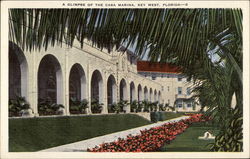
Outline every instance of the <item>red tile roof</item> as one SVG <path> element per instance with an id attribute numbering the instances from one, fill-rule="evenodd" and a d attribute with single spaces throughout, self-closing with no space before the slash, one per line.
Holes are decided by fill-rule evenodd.
<path id="1" fill-rule="evenodd" d="M 146 61 L 137 61 L 137 71 L 140 72 L 152 72 L 169 73 L 181 73 L 181 68 L 167 63 L 162 63 Z"/>

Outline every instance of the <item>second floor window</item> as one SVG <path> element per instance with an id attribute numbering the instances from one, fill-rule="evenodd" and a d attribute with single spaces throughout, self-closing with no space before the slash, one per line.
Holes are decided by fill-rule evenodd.
<path id="1" fill-rule="evenodd" d="M 155 80 L 156 78 L 156 74 L 152 74 L 152 80 Z"/>
<path id="2" fill-rule="evenodd" d="M 178 87 L 178 94 L 182 94 L 182 87 Z"/>
<path id="3" fill-rule="evenodd" d="M 178 77 L 178 81 L 182 81 L 182 77 Z"/>

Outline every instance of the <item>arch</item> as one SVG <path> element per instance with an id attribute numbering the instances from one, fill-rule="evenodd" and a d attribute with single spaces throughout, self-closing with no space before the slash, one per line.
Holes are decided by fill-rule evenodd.
<path id="1" fill-rule="evenodd" d="M 120 92 L 120 100 L 127 100 L 127 85 L 125 79 L 122 79 L 120 82 L 120 88 L 119 86 L 120 90 L 119 88 Z"/>
<path id="2" fill-rule="evenodd" d="M 108 106 L 109 106 L 114 103 L 116 103 L 117 99 L 117 86 L 115 78 L 113 75 L 111 75 L 108 77 L 107 84 L 107 99 L 108 97 L 107 102 Z M 108 112 L 110 112 L 109 110 Z"/>
<path id="3" fill-rule="evenodd" d="M 150 96 L 149 94 L 150 97 L 149 98 L 150 102 L 153 102 L 153 92 L 151 87 L 150 90 Z"/>
<path id="4" fill-rule="evenodd" d="M 148 90 L 146 86 L 144 88 L 144 100 L 147 100 L 148 102 Z"/>
<path id="5" fill-rule="evenodd" d="M 92 74 L 91 83 L 91 101 L 96 100 L 100 103 L 104 102 L 103 101 L 103 79 L 101 74 L 99 70 L 95 70 Z"/>
<path id="6" fill-rule="evenodd" d="M 161 93 L 162 92 L 158 91 L 158 98 L 159 104 L 160 104 L 164 103 L 161 101 Z"/>
<path id="7" fill-rule="evenodd" d="M 142 97 L 142 87 L 139 83 L 138 88 L 138 101 L 142 101 L 143 100 Z"/>
<path id="8" fill-rule="evenodd" d="M 11 42 L 9 42 L 9 99 L 16 99 L 17 96 L 21 96 L 26 98 L 27 101 L 28 99 L 28 72 L 29 72 L 28 68 L 28 64 L 25 56 L 22 50 L 15 44 Z"/>
<path id="9" fill-rule="evenodd" d="M 86 78 L 84 70 L 80 64 L 78 62 L 71 67 L 69 78 L 69 99 L 73 98 L 79 101 L 83 99 L 86 99 Z"/>
<path id="10" fill-rule="evenodd" d="M 60 64 L 56 57 L 50 54 L 46 54 L 41 60 L 39 65 L 38 74 L 38 103 L 39 103 L 43 100 L 47 100 L 54 103 L 61 104 L 63 103 L 63 83 L 62 72 Z"/>
<path id="11" fill-rule="evenodd" d="M 157 92 L 158 91 L 154 90 L 154 102 L 157 102 Z"/>
<path id="12" fill-rule="evenodd" d="M 134 82 L 131 82 L 130 85 L 130 103 L 132 103 L 132 101 L 136 100 L 135 90 L 135 86 Z"/>

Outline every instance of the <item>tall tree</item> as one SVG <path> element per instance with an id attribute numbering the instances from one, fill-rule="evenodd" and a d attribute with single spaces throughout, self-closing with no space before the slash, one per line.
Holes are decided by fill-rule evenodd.
<path id="1" fill-rule="evenodd" d="M 127 45 L 132 45 L 136 43 L 136 48 L 135 53 L 142 55 L 144 51 L 149 50 L 149 58 L 152 60 L 159 60 L 164 61 L 169 58 L 178 57 L 178 62 L 187 67 L 193 65 L 198 60 L 202 60 L 206 56 L 210 46 L 217 46 L 230 61 L 241 78 L 242 78 L 241 64 L 242 54 L 242 25 L 242 13 L 240 9 L 12 9 L 9 14 L 10 20 L 10 39 L 16 42 L 24 48 L 26 46 L 27 49 L 39 48 L 43 45 L 46 49 L 49 43 L 54 46 L 55 42 L 61 43 L 63 41 L 72 46 L 75 39 L 78 39 L 82 45 L 85 38 L 92 40 L 93 44 L 101 48 L 106 48 L 111 49 L 114 45 L 118 47 L 123 43 L 127 41 Z M 232 52 L 231 49 L 220 42 L 226 38 L 230 35 L 238 45 L 240 51 Z"/>

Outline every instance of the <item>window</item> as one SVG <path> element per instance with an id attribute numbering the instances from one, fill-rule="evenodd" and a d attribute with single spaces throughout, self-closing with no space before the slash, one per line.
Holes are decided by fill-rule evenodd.
<path id="1" fill-rule="evenodd" d="M 178 81 L 182 81 L 182 77 L 178 77 Z"/>
<path id="2" fill-rule="evenodd" d="M 188 92 L 185 94 L 190 95 L 191 93 L 190 86 L 189 88 L 188 86 L 186 91 Z"/>
<path id="3" fill-rule="evenodd" d="M 152 80 L 155 80 L 156 79 L 156 75 L 154 74 L 152 74 Z"/>
<path id="4" fill-rule="evenodd" d="M 182 87 L 178 87 L 178 94 L 182 94 Z"/>
<path id="5" fill-rule="evenodd" d="M 164 76 L 164 74 L 161 74 L 161 78 L 165 77 Z"/>
<path id="6" fill-rule="evenodd" d="M 133 57 L 131 55 L 130 57 L 130 62 L 131 66 L 133 62 Z"/>
<path id="7" fill-rule="evenodd" d="M 189 107 L 192 107 L 192 105 L 193 104 L 189 103 L 188 102 L 187 107 L 191 108 Z"/>
<path id="8" fill-rule="evenodd" d="M 170 89 L 168 85 L 167 88 L 168 92 Z"/>
<path id="9" fill-rule="evenodd" d="M 182 101 L 180 100 L 178 100 L 177 105 L 177 107 L 181 108 L 183 105 Z"/>
<path id="10" fill-rule="evenodd" d="M 170 99 L 168 99 L 168 104 L 170 104 Z"/>

